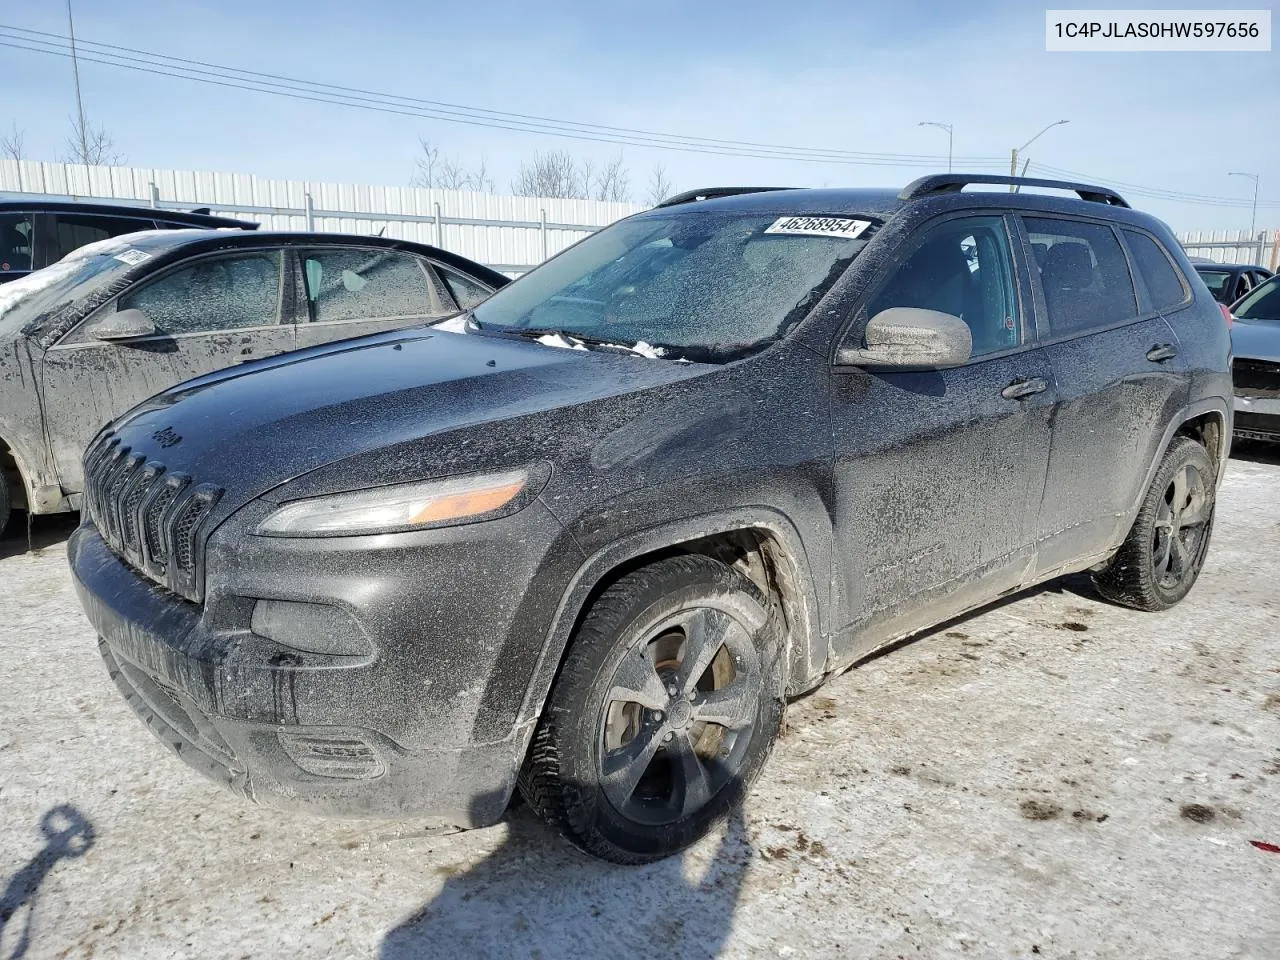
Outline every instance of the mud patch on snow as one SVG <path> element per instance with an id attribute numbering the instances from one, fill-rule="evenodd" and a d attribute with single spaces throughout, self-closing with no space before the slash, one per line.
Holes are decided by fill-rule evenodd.
<path id="1" fill-rule="evenodd" d="M 1215 819 L 1216 814 L 1213 808 L 1206 805 L 1195 803 L 1183 805 L 1180 809 L 1180 816 L 1183 818 L 1193 822 L 1202 824 L 1211 822 Z"/>
<path id="2" fill-rule="evenodd" d="M 1045 821 L 1057 819 L 1062 814 L 1062 807 L 1055 803 L 1036 799 L 1023 800 L 1018 808 L 1023 818 L 1034 821 Z"/>

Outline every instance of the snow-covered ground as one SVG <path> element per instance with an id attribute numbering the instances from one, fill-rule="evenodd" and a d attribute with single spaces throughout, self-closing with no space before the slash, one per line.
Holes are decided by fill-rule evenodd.
<path id="1" fill-rule="evenodd" d="M 1207 568 L 1189 599 L 1165 615 L 1142 615 L 1102 604 L 1077 578 L 994 607 L 861 666 L 791 708 L 789 727 L 739 822 L 681 859 L 639 869 L 607 866 L 575 854 L 521 808 L 492 830 L 430 836 L 418 824 L 321 821 L 247 806 L 174 761 L 131 714 L 107 678 L 64 571 L 66 521 L 41 524 L 34 555 L 12 540 L 0 547 L 0 956 L 53 957 L 541 957 L 960 957 L 1280 958 L 1280 856 L 1250 842 L 1280 844 L 1280 456 L 1245 451 L 1230 466 Z"/>

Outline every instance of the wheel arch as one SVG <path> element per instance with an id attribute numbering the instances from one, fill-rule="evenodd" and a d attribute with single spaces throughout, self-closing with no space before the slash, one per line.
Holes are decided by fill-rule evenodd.
<path id="1" fill-rule="evenodd" d="M 10 494 L 10 507 L 18 509 L 29 509 L 31 503 L 35 502 L 34 491 L 31 485 L 31 473 L 19 449 L 4 436 L 0 434 L 0 477 L 6 481 Z M 18 481 L 16 485 L 10 482 L 15 475 Z"/>
<path id="2" fill-rule="evenodd" d="M 632 534 L 603 548 L 582 563 L 564 593 L 545 638 L 518 716 L 518 727 L 523 728 L 521 758 L 569 647 L 575 628 L 599 592 L 631 570 L 666 556 L 682 553 L 703 553 L 740 567 L 781 610 L 787 630 L 788 693 L 795 694 L 811 688 L 823 677 L 828 647 L 821 628 L 819 598 L 803 541 L 795 525 L 783 514 L 769 507 L 756 507 L 683 520 Z"/>
<path id="3" fill-rule="evenodd" d="M 1170 420 L 1130 511 L 1132 518 L 1137 512 L 1158 469 L 1175 437 L 1180 435 L 1189 436 L 1204 445 L 1217 469 L 1217 483 L 1221 483 L 1226 462 L 1229 456 L 1232 436 L 1232 412 L 1225 400 L 1218 398 L 1207 398 L 1188 405 Z"/>

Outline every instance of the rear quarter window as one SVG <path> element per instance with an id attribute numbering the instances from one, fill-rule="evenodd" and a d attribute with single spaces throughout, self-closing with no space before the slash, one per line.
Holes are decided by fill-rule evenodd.
<path id="1" fill-rule="evenodd" d="M 1124 228 L 1122 233 L 1132 256 L 1136 271 L 1142 282 L 1148 303 L 1143 304 L 1145 310 L 1166 310 L 1180 306 L 1189 300 L 1189 288 L 1165 250 L 1152 238 L 1146 234 Z"/>
<path id="2" fill-rule="evenodd" d="M 1039 276 L 1052 336 L 1072 335 L 1123 323 L 1138 316 L 1137 298 L 1124 252 L 1112 228 L 1104 224 L 1056 218 L 1028 218 L 1023 221 L 1033 248 L 1044 247 L 1044 253 L 1039 258 Z"/>

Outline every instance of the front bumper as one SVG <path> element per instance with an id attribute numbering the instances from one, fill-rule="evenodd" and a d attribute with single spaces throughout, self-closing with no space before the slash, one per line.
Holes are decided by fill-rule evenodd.
<path id="1" fill-rule="evenodd" d="M 100 636 L 99 650 L 115 683 L 146 725 L 187 764 L 250 800 L 322 815 L 364 817 L 425 817 L 442 825 L 470 827 L 496 822 L 510 798 L 530 727 L 515 721 L 536 653 L 546 628 L 535 623 L 552 604 L 521 602 L 537 572 L 552 594 L 559 569 L 574 570 L 581 555 L 563 547 L 564 531 L 538 503 L 513 517 L 483 525 L 380 539 L 377 550 L 368 541 L 277 540 L 236 535 L 210 539 L 206 602 L 196 606 L 146 579 L 113 553 L 90 523 L 75 531 L 68 547 L 73 580 L 83 608 Z M 248 631 L 256 598 L 329 603 L 346 611 L 370 639 L 372 655 L 361 658 L 324 656 L 285 648 Z M 519 518 L 520 537 L 504 536 L 501 527 Z"/>
<path id="2" fill-rule="evenodd" d="M 1259 397 L 1236 394 L 1234 398 L 1234 435 L 1238 438 L 1280 442 L 1280 397 Z"/>

